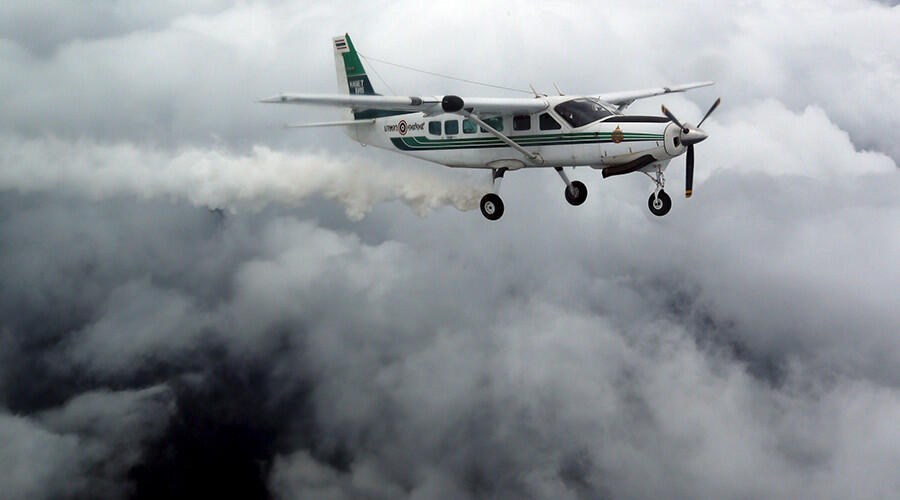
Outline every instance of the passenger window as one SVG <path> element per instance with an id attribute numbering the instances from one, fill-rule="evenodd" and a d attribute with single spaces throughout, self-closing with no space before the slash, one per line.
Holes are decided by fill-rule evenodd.
<path id="1" fill-rule="evenodd" d="M 531 115 L 517 115 L 513 117 L 513 129 L 517 131 L 526 130 L 531 130 Z"/>
<path id="2" fill-rule="evenodd" d="M 441 122 L 439 121 L 430 121 L 428 124 L 428 130 L 430 134 L 435 135 L 441 135 Z"/>
<path id="3" fill-rule="evenodd" d="M 459 132 L 459 121 L 455 120 L 449 120 L 444 122 L 444 130 L 447 135 L 457 135 Z"/>
<path id="4" fill-rule="evenodd" d="M 462 125 L 462 129 L 464 134 L 469 134 L 477 132 L 477 128 L 476 123 L 468 119 L 464 119 Z"/>
<path id="5" fill-rule="evenodd" d="M 502 117 L 495 117 L 483 120 L 489 126 L 498 131 L 503 131 L 503 124 Z M 481 127 L 481 132 L 487 132 L 487 130 Z"/>
<path id="6" fill-rule="evenodd" d="M 539 124 L 540 130 L 556 130 L 561 129 L 561 125 L 550 115 L 548 113 L 544 113 L 539 116 Z"/>

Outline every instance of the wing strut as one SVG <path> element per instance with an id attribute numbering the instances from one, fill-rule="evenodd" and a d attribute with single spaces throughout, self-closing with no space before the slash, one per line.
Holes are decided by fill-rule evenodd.
<path id="1" fill-rule="evenodd" d="M 540 165 L 544 164 L 544 161 L 540 154 L 531 152 L 518 144 L 508 137 L 487 124 L 476 115 L 464 109 L 459 111 L 459 113 L 475 122 L 485 130 L 499 139 L 510 147 L 521 153 L 531 160 Z"/>

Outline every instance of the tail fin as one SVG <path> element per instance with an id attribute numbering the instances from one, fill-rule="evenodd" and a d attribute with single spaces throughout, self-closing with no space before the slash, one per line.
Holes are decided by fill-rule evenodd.
<path id="1" fill-rule="evenodd" d="M 358 95 L 379 95 L 374 90 L 348 33 L 343 36 L 334 37 L 333 41 L 338 87 L 338 92 L 343 94 Z M 407 114 L 407 111 L 398 111 L 378 109 L 360 109 L 352 110 L 346 107 L 342 112 L 342 119 L 347 120 L 359 120 Z"/>
<path id="2" fill-rule="evenodd" d="M 333 38 L 336 70 L 337 74 L 338 88 L 338 92 L 343 94 L 360 95 L 378 95 L 374 90 L 350 38 L 348 34 L 344 34 L 346 35 Z"/>

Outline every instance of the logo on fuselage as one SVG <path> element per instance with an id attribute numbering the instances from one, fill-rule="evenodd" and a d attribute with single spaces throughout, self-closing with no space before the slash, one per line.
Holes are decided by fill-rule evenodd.
<path id="1" fill-rule="evenodd" d="M 612 131 L 611 138 L 612 142 L 617 144 L 622 142 L 624 139 L 624 135 L 622 131 L 618 125 L 613 132 Z"/>
<path id="2" fill-rule="evenodd" d="M 408 123 L 404 120 L 400 120 L 396 125 L 384 125 L 384 132 L 397 132 L 401 135 L 406 135 L 410 131 L 420 131 L 424 130 L 425 122 L 417 123 Z"/>

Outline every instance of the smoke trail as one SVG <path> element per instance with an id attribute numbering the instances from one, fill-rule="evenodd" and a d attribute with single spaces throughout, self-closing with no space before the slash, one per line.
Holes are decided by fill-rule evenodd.
<path id="1" fill-rule="evenodd" d="M 317 195 L 343 203 L 348 218 L 359 220 L 377 203 L 396 200 L 404 203 L 423 216 L 438 207 L 451 205 L 460 210 L 472 210 L 485 189 L 464 182 L 454 181 L 433 171 L 385 167 L 356 158 L 343 158 L 321 153 L 283 153 L 256 145 L 249 154 L 235 154 L 221 150 L 192 148 L 174 152 L 144 148 L 128 143 L 105 145 L 85 140 L 66 141 L 55 138 L 25 139 L 5 136 L 0 138 L 0 188 L 29 192 L 54 190 L 99 200 L 128 193 L 145 198 L 184 198 L 197 205 L 234 210 L 241 208 L 258 209 L 273 202 L 299 206 L 312 196 Z"/>

